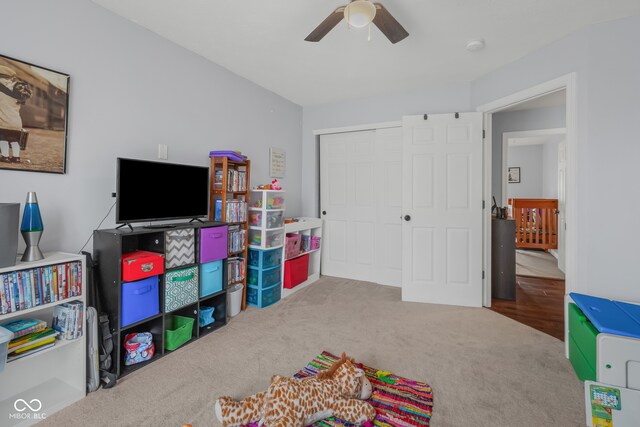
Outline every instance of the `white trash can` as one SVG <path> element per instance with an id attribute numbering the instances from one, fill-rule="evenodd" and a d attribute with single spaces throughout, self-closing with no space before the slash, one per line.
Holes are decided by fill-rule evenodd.
<path id="1" fill-rule="evenodd" d="M 227 292 L 227 314 L 229 317 L 233 317 L 240 313 L 241 309 L 242 302 L 243 288 L 243 284 L 239 283 L 229 288 Z"/>
<path id="2" fill-rule="evenodd" d="M 11 331 L 5 328 L 0 326 L 0 373 L 4 370 L 8 353 L 8 345 L 10 341 L 14 335 Z"/>

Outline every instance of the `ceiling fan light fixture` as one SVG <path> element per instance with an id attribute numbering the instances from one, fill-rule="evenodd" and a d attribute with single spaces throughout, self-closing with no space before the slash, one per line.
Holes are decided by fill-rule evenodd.
<path id="1" fill-rule="evenodd" d="M 345 19 L 351 27 L 362 28 L 370 24 L 376 16 L 376 8 L 374 4 L 367 0 L 354 0 L 346 6 L 345 5 L 344 14 Z"/>

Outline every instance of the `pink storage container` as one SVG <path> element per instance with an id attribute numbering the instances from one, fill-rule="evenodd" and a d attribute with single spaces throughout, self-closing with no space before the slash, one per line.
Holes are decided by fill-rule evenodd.
<path id="1" fill-rule="evenodd" d="M 300 252 L 301 234 L 289 233 L 286 236 L 285 259 L 289 259 L 298 256 Z"/>
<path id="2" fill-rule="evenodd" d="M 310 249 L 311 250 L 313 250 L 320 249 L 320 245 L 321 237 L 315 236 L 311 236 Z"/>

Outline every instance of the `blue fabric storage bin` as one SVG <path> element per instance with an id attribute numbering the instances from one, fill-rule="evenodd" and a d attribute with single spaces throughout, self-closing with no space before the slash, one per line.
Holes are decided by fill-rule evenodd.
<path id="1" fill-rule="evenodd" d="M 213 316 L 215 309 L 214 307 L 200 306 L 199 319 L 199 327 L 204 327 L 209 325 L 215 322 L 215 320 Z"/>
<path id="2" fill-rule="evenodd" d="M 223 290 L 223 260 L 219 260 L 200 265 L 201 275 L 200 297 L 204 297 Z"/>
<path id="3" fill-rule="evenodd" d="M 122 283 L 121 302 L 121 314 L 120 325 L 123 327 L 155 315 L 159 313 L 159 296 L 158 285 L 159 281 L 158 276 L 153 276 L 139 281 Z"/>

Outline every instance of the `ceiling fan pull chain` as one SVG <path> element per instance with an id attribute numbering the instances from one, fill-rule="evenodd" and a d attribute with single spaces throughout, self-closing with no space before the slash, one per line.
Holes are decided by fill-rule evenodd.
<path id="1" fill-rule="evenodd" d="M 369 23 L 368 28 L 368 41 L 371 41 L 371 23 Z"/>

